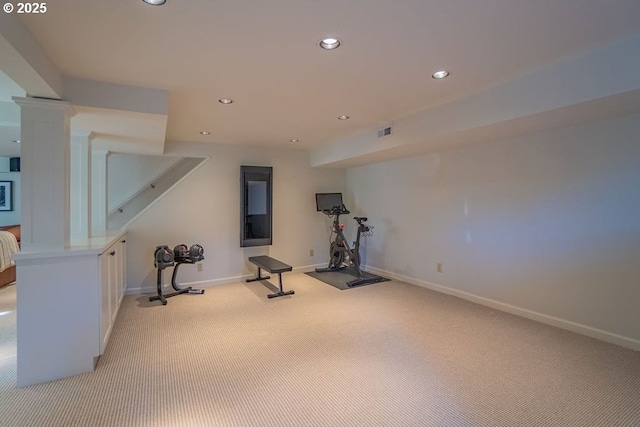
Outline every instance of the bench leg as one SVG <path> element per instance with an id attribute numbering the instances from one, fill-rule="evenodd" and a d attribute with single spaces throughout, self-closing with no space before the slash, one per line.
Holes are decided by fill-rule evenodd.
<path id="1" fill-rule="evenodd" d="M 261 276 L 261 269 L 262 268 L 258 267 L 258 272 L 256 277 L 254 278 L 246 279 L 247 284 L 249 282 L 269 279 L 271 277 L 269 276 Z"/>
<path id="2" fill-rule="evenodd" d="M 279 292 L 273 294 L 269 294 L 267 298 L 273 298 L 288 295 L 293 295 L 295 291 L 291 290 L 286 292 L 283 291 L 282 278 L 282 273 L 278 273 L 279 279 Z"/>
<path id="3" fill-rule="evenodd" d="M 191 286 L 183 288 L 177 283 L 177 277 L 178 269 L 182 262 L 176 262 L 172 276 L 172 280 L 171 283 L 173 288 L 179 293 L 200 294 L 204 294 L 204 289 L 193 289 Z M 189 264 L 194 264 L 193 262 L 189 262 Z"/>

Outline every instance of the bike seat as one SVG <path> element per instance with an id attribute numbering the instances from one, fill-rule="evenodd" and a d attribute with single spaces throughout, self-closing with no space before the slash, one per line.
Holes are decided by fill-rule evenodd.
<path id="1" fill-rule="evenodd" d="M 366 217 L 354 217 L 355 220 L 359 223 L 365 222 L 369 219 Z"/>

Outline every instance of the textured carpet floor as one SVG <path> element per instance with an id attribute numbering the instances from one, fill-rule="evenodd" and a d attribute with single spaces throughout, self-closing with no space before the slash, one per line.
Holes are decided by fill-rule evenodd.
<path id="1" fill-rule="evenodd" d="M 0 359 L 0 426 L 459 426 L 640 426 L 640 353 L 629 350 L 396 281 L 341 292 L 304 274 L 287 274 L 285 288 L 295 290 L 295 295 L 268 300 L 269 289 L 257 282 L 229 284 L 208 288 L 204 295 L 182 295 L 169 299 L 168 306 L 148 302 L 148 296 L 127 296 L 122 305 L 106 352 L 93 373 L 24 388 L 15 388 L 15 355 Z"/>

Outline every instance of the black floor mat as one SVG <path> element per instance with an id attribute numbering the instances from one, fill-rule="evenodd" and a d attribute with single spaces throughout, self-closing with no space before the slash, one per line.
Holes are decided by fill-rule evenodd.
<path id="1" fill-rule="evenodd" d="M 352 269 L 346 268 L 342 270 L 324 272 L 320 273 L 315 271 L 305 273 L 308 275 L 341 290 L 351 289 L 356 287 L 360 287 L 376 283 L 378 283 L 391 280 L 371 273 L 363 272 L 365 283 L 359 284 L 354 286 L 350 286 L 346 283 L 359 279 Z"/>

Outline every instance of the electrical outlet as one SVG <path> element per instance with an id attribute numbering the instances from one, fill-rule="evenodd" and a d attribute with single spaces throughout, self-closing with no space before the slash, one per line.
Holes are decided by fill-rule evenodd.
<path id="1" fill-rule="evenodd" d="M 313 257 L 314 255 L 314 250 L 312 249 L 310 249 L 309 254 L 310 257 Z"/>
<path id="2" fill-rule="evenodd" d="M 203 264 L 200 262 L 201 263 L 197 263 L 197 271 L 203 271 Z"/>
<path id="3" fill-rule="evenodd" d="M 437 272 L 439 273 L 443 273 L 443 264 L 441 263 L 437 263 Z"/>

